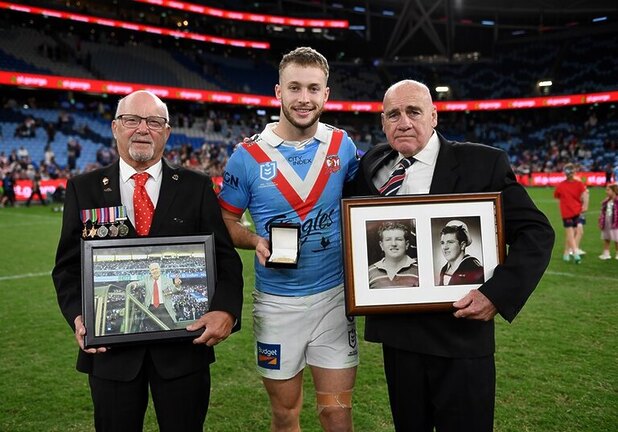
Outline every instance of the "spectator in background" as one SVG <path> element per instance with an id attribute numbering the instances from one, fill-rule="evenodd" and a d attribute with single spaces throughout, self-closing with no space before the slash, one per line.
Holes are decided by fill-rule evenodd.
<path id="1" fill-rule="evenodd" d="M 71 134 L 73 127 L 74 123 L 74 119 L 65 111 L 61 111 L 58 116 L 58 119 L 56 125 L 58 130 L 67 135 Z"/>
<path id="2" fill-rule="evenodd" d="M 70 171 L 74 171 L 76 168 L 77 160 L 81 154 L 81 145 L 77 139 L 73 138 L 69 138 L 67 142 L 67 166 Z"/>
<path id="3" fill-rule="evenodd" d="M 14 136 L 18 138 L 33 138 L 36 134 L 35 130 L 36 126 L 36 122 L 32 117 L 28 116 L 15 130 Z"/>
<path id="4" fill-rule="evenodd" d="M 611 163 L 607 163 L 605 167 L 605 178 L 606 176 L 605 182 L 606 186 L 612 183 L 613 169 L 613 167 Z"/>
<path id="5" fill-rule="evenodd" d="M 2 186 L 4 191 L 1 202 L 2 206 L 15 206 L 16 198 L 14 190 L 15 178 L 15 174 L 10 170 L 6 170 L 2 180 Z"/>
<path id="6" fill-rule="evenodd" d="M 598 258 L 602 260 L 607 260 L 611 259 L 610 247 L 612 242 L 614 243 L 615 258 L 618 260 L 618 184 L 614 183 L 606 185 L 606 198 L 604 198 L 601 204 L 601 211 L 599 217 L 599 227 L 601 230 L 601 238 L 604 243 L 603 253 Z"/>
<path id="7" fill-rule="evenodd" d="M 31 194 L 30 195 L 26 202 L 26 206 L 29 207 L 32 200 L 35 195 L 37 195 L 42 205 L 45 206 L 46 204 L 45 200 L 42 194 L 40 186 L 41 176 L 37 171 L 31 180 L 32 182 Z"/>
<path id="8" fill-rule="evenodd" d="M 55 163 L 55 154 L 51 146 L 52 145 L 48 143 L 45 147 L 44 154 L 44 163 L 48 165 Z"/>
<path id="9" fill-rule="evenodd" d="M 49 145 L 54 141 L 56 133 L 56 130 L 54 124 L 50 122 L 46 122 L 45 126 L 45 130 L 47 135 L 47 144 Z"/>
<path id="10" fill-rule="evenodd" d="M 17 159 L 19 162 L 23 162 L 27 163 L 30 159 L 29 152 L 22 144 L 17 151 Z"/>
<path id="11" fill-rule="evenodd" d="M 100 146 L 96 153 L 96 159 L 97 163 L 101 166 L 106 166 L 112 163 L 116 159 L 117 155 L 114 149 L 106 146 Z"/>
<path id="12" fill-rule="evenodd" d="M 567 262 L 573 261 L 578 265 L 581 261 L 581 256 L 578 252 L 578 246 L 576 237 L 577 227 L 580 221 L 581 214 L 587 210 L 588 200 L 588 191 L 584 183 L 575 178 L 575 166 L 569 163 L 564 166 L 563 171 L 567 178 L 557 186 L 554 192 L 554 197 L 559 200 L 560 211 L 565 231 L 565 236 L 563 260 Z"/>

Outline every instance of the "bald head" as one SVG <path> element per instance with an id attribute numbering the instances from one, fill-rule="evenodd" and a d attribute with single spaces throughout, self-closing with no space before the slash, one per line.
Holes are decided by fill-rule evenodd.
<path id="1" fill-rule="evenodd" d="M 433 130 L 437 123 L 437 111 L 433 103 L 430 92 L 426 85 L 414 80 L 403 80 L 394 84 L 386 91 L 383 101 L 383 112 L 381 116 L 383 130 L 391 147 L 406 157 L 414 156 L 424 148 L 433 134 Z"/>
<path id="2" fill-rule="evenodd" d="M 383 102 L 388 97 L 390 93 L 398 90 L 402 91 L 406 91 L 406 89 L 419 95 L 420 96 L 425 97 L 430 104 L 433 103 L 430 91 L 428 87 L 424 84 L 418 81 L 407 79 L 393 84 L 388 88 L 384 95 Z"/>
<path id="3" fill-rule="evenodd" d="M 163 155 L 165 146 L 171 132 L 168 110 L 166 105 L 160 98 L 150 91 L 141 90 L 132 93 L 121 99 L 118 104 L 115 118 L 112 122 L 112 132 L 117 144 L 118 153 L 122 160 L 140 172 L 144 171 L 160 161 Z M 133 120 L 127 123 L 127 117 Z"/>
<path id="4" fill-rule="evenodd" d="M 120 99 L 118 103 L 115 117 L 126 113 L 127 106 L 138 105 L 144 104 L 150 106 L 154 106 L 161 113 L 159 115 L 169 121 L 169 115 L 167 106 L 158 96 L 151 92 L 146 90 L 138 90 Z"/>

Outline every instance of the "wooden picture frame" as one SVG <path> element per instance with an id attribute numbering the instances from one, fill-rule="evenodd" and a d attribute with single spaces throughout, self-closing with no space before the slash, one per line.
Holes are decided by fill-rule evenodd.
<path id="1" fill-rule="evenodd" d="M 345 283 L 346 310 L 349 315 L 358 315 L 452 310 L 452 304 L 491 277 L 496 266 L 505 261 L 506 249 L 503 233 L 503 221 L 501 193 L 488 193 L 345 198 L 341 201 Z"/>

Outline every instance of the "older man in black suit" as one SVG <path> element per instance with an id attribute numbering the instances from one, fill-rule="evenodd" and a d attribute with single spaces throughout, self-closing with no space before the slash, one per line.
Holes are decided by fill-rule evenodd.
<path id="1" fill-rule="evenodd" d="M 120 100 L 111 128 L 117 141 L 120 160 L 109 166 L 71 179 L 67 185 L 62 231 L 57 251 L 55 267 L 52 274 L 61 311 L 72 328 L 80 348 L 76 369 L 88 374 L 93 402 L 96 429 L 104 431 L 141 431 L 150 387 L 160 431 L 202 431 L 208 406 L 210 390 L 210 363 L 214 362 L 213 346 L 227 338 L 240 321 L 242 304 L 242 264 L 224 224 L 210 178 L 198 172 L 172 166 L 162 159 L 164 148 L 171 131 L 167 106 L 152 92 L 137 91 Z M 134 237 L 140 235 L 159 236 L 175 236 L 214 233 L 217 271 L 216 291 L 209 311 L 187 328 L 192 331 L 202 329 L 201 335 L 192 341 L 90 349 L 84 349 L 85 328 L 82 321 L 81 300 L 81 286 L 80 239 L 84 236 L 96 237 L 110 235 Z M 154 212 L 145 224 L 135 223 L 134 190 L 139 187 L 134 176 L 146 172 L 144 189 L 149 198 L 141 197 Z M 98 229 L 88 220 L 90 214 L 104 215 L 104 220 L 97 219 Z M 126 224 L 111 223 L 113 219 L 126 214 L 129 218 Z M 136 204 L 137 209 L 148 206 Z"/>
<path id="2" fill-rule="evenodd" d="M 437 113 L 427 86 L 415 81 L 405 80 L 392 85 L 385 93 L 381 121 L 388 143 L 378 145 L 364 154 L 356 180 L 349 191 L 349 195 L 428 194 L 502 192 L 505 236 L 509 249 L 505 262 L 497 267 L 490 279 L 453 304 L 454 313 L 399 314 L 368 316 L 366 320 L 365 339 L 383 344 L 384 364 L 396 431 L 472 431 L 492 431 L 495 394 L 494 337 L 494 316 L 498 313 L 509 322 L 514 319 L 538 283 L 549 262 L 555 235 L 546 217 L 536 208 L 523 187 L 518 184 L 510 167 L 507 155 L 501 150 L 483 145 L 448 141 L 433 129 L 437 126 Z"/>

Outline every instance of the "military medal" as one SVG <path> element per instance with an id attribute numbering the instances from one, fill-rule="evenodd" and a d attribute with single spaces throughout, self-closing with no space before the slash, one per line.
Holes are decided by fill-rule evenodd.
<path id="1" fill-rule="evenodd" d="M 83 224 L 82 237 L 82 238 L 86 239 L 89 235 L 89 231 L 87 227 L 88 223 L 89 219 L 90 221 L 91 210 L 81 210 L 80 213 L 80 217 Z"/>
<path id="2" fill-rule="evenodd" d="M 120 225 L 118 227 L 118 232 L 119 236 L 123 237 L 127 235 L 129 232 L 129 228 L 124 223 L 124 219 L 125 221 L 127 217 L 126 214 L 126 210 L 124 206 L 119 206 L 118 208 L 117 206 L 118 212 L 118 216 L 115 218 L 119 221 Z"/>
<path id="3" fill-rule="evenodd" d="M 128 226 L 124 225 L 123 221 L 122 223 L 121 221 L 120 224 L 118 228 L 119 235 L 122 237 L 126 236 L 129 232 L 129 230 Z"/>
<path id="4" fill-rule="evenodd" d="M 91 209 L 90 212 L 91 212 L 92 226 L 89 232 L 89 237 L 93 238 L 96 236 L 97 232 L 96 221 L 97 223 L 97 214 L 96 209 Z"/>
<path id="5" fill-rule="evenodd" d="M 97 237 L 102 238 L 106 237 L 109 231 L 107 227 L 106 228 L 106 223 L 108 223 L 108 215 L 107 208 L 98 208 L 100 209 L 96 209 L 96 212 L 101 225 L 97 230 Z"/>
<path id="6" fill-rule="evenodd" d="M 97 236 L 101 238 L 106 237 L 109 231 L 107 227 L 105 225 L 101 225 L 97 230 Z"/>
<path id="7" fill-rule="evenodd" d="M 110 224 L 109 229 L 109 235 L 110 237 L 114 237 L 118 236 L 118 228 L 116 225 L 116 217 L 117 207 L 109 207 L 108 210 Z"/>

